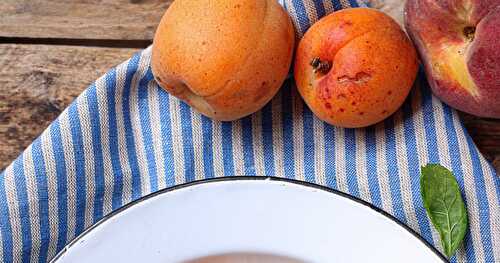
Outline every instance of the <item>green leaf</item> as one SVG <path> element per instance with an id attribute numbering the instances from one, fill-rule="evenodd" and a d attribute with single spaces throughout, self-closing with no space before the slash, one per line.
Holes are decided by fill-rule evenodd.
<path id="1" fill-rule="evenodd" d="M 439 233 L 444 251 L 447 257 L 451 257 L 459 247 L 463 240 L 467 230 L 468 221 L 466 208 L 462 198 L 458 184 L 451 171 L 438 164 L 429 164 L 422 168 L 420 181 L 421 189 L 421 194 L 426 211 L 432 223 Z"/>

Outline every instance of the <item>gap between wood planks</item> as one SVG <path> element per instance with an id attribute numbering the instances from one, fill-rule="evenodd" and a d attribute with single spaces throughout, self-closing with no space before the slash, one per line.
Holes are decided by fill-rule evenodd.
<path id="1" fill-rule="evenodd" d="M 129 40 L 107 39 L 92 39 L 58 38 L 41 38 L 19 37 L 0 37 L 0 44 L 25 44 L 48 45 L 55 45 L 76 46 L 99 47 L 122 48 L 145 48 L 152 44 L 152 40 Z"/>

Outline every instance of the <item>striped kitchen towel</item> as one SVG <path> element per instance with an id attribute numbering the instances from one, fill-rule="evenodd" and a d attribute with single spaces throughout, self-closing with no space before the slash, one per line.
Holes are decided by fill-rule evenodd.
<path id="1" fill-rule="evenodd" d="M 363 199 L 391 214 L 423 236 L 427 241 L 440 249 L 439 240 L 426 215 L 419 192 L 420 167 L 428 163 L 439 163 L 454 171 L 468 207 L 470 227 L 463 246 L 450 261 L 455 262 L 500 262 L 500 182 L 493 169 L 481 155 L 462 125 L 456 112 L 432 96 L 421 73 L 409 98 L 398 112 L 383 122 L 365 129 L 344 129 L 331 126 L 315 118 L 300 98 L 291 79 L 287 80 L 278 95 L 259 112 L 235 122 L 217 122 L 202 116 L 160 88 L 153 78 L 150 66 L 151 49 L 148 48 L 105 74 L 80 95 L 0 176 L 0 258 L 4 262 L 47 262 L 70 241 L 104 216 L 130 202 L 159 189 L 200 179 L 236 175 L 288 177 L 324 185 Z M 333 10 L 365 4 L 351 0 L 285 0 L 281 2 L 291 14 L 300 36 L 314 21 Z"/>

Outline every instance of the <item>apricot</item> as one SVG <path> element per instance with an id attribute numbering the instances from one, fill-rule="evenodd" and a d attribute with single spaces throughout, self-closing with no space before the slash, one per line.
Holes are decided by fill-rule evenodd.
<path id="1" fill-rule="evenodd" d="M 317 117 L 333 125 L 352 128 L 369 126 L 386 118 L 395 112 L 402 104 L 408 95 L 416 76 L 418 68 L 418 62 L 415 49 L 406 35 L 395 21 L 384 13 L 368 8 L 353 8 L 335 12 L 321 19 L 308 30 L 299 44 L 296 55 L 294 74 L 298 90 L 307 104 Z"/>
<path id="2" fill-rule="evenodd" d="M 284 81 L 290 69 L 294 46 L 294 30 L 289 16 L 276 0 L 175 0 L 163 16 L 155 35 L 152 50 L 152 71 L 159 85 L 173 95 L 184 101 L 202 114 L 214 119 L 226 121 L 234 120 L 250 114 L 260 109 L 274 96 Z"/>

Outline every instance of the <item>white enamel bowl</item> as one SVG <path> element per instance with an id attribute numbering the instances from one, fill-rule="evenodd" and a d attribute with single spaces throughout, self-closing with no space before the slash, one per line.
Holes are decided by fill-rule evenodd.
<path id="1" fill-rule="evenodd" d="M 258 177 L 231 177 L 192 183 L 172 188 L 150 195 L 123 208 L 107 217 L 79 237 L 53 260 L 58 263 L 74 262 L 156 262 L 160 263 L 183 262 L 204 257 L 232 253 L 258 253 L 288 257 L 305 262 L 399 262 L 445 262 L 444 258 L 414 233 L 391 217 L 377 209 L 350 196 L 315 185 L 282 179 Z"/>

